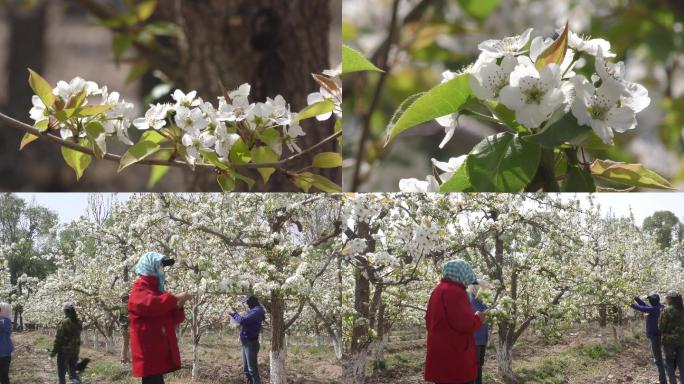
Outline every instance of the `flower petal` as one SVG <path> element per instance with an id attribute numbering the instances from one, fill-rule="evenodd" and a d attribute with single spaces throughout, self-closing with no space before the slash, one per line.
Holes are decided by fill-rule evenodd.
<path id="1" fill-rule="evenodd" d="M 636 127 L 636 117 L 634 111 L 628 107 L 623 106 L 619 108 L 613 108 L 607 113 L 606 118 L 606 124 L 612 128 L 616 131 L 621 133 Z"/>

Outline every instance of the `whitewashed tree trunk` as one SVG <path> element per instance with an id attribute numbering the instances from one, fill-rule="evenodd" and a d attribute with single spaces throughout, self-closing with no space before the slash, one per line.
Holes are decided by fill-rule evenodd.
<path id="1" fill-rule="evenodd" d="M 191 329 L 193 345 L 192 348 L 192 379 L 193 381 L 198 379 L 200 374 L 199 347 L 199 343 L 201 338 L 200 326 L 198 316 L 198 309 L 196 305 L 192 307 L 192 324 Z"/>
<path id="2" fill-rule="evenodd" d="M 270 380 L 271 384 L 287 384 L 286 354 L 287 350 L 286 344 L 285 323 L 285 303 L 279 291 L 271 291 L 271 298 L 270 309 L 272 329 L 270 359 Z"/>
<path id="3" fill-rule="evenodd" d="M 365 384 L 365 369 L 367 357 L 367 349 L 363 349 L 361 350 L 350 354 L 346 360 L 344 366 L 344 372 L 343 383 L 348 384 Z"/>
<path id="4" fill-rule="evenodd" d="M 115 353 L 115 345 L 114 338 L 112 332 L 108 335 L 105 336 L 105 349 L 107 353 L 111 353 L 111 354 Z"/>
<path id="5" fill-rule="evenodd" d="M 378 367 L 383 364 L 384 364 L 385 360 L 384 353 L 387 345 L 389 341 L 389 337 L 388 334 L 384 334 L 381 339 L 376 340 L 373 344 L 373 357 L 374 367 Z"/>
<path id="6" fill-rule="evenodd" d="M 331 339 L 332 339 L 332 343 L 335 355 L 338 360 L 341 360 L 343 356 L 343 343 L 340 335 L 336 333 Z"/>
<path id="7" fill-rule="evenodd" d="M 499 372 L 507 383 L 515 382 L 515 376 L 513 372 L 512 365 L 512 346 L 508 345 L 505 341 L 499 340 L 496 345 L 496 356 L 497 364 Z"/>

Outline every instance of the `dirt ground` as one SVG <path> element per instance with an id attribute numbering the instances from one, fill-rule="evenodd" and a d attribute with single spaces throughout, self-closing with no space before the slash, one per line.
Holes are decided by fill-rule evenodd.
<path id="1" fill-rule="evenodd" d="M 657 368 L 651 362 L 647 341 L 636 327 L 634 334 L 630 331 L 620 344 L 609 339 L 609 346 L 601 347 L 600 338 L 596 332 L 577 331 L 569 334 L 558 342 L 550 345 L 534 338 L 522 340 L 514 350 L 514 371 L 522 383 L 557 384 L 615 384 L 619 383 L 658 384 Z M 424 364 L 425 340 L 408 334 L 399 334 L 389 345 L 386 356 L 387 370 L 374 372 L 370 368 L 368 374 L 372 376 L 368 382 L 372 384 L 390 383 L 403 384 L 412 384 L 424 382 L 422 377 Z M 484 383 L 505 383 L 497 372 L 494 348 L 488 348 L 484 371 Z"/>
<path id="2" fill-rule="evenodd" d="M 49 349 L 52 343 L 52 336 L 36 332 L 13 333 L 15 351 L 12 356 L 10 379 L 13 384 L 52 384 L 57 382 L 56 371 L 56 360 L 49 357 Z M 199 384 L 241 384 L 245 382 L 242 372 L 241 353 L 236 339 L 211 335 L 201 343 L 202 352 L 200 356 L 201 368 L 201 378 L 193 382 Z M 288 353 L 288 364 L 289 382 L 300 384 L 338 383 L 341 379 L 342 369 L 335 359 L 332 348 L 291 343 Z M 84 338 L 84 344 L 81 348 L 81 357 L 87 357 L 92 360 L 88 368 L 81 377 L 84 384 L 115 384 L 140 383 L 140 380 L 131 378 L 130 365 L 121 364 L 117 355 L 107 354 L 100 350 L 93 349 L 91 343 Z M 183 366 L 181 370 L 165 377 L 166 384 L 178 384 L 191 382 L 191 349 L 189 340 L 182 339 L 181 344 L 181 352 L 183 360 Z M 259 357 L 260 372 L 264 383 L 268 383 L 268 344 L 262 342 L 262 348 Z"/>

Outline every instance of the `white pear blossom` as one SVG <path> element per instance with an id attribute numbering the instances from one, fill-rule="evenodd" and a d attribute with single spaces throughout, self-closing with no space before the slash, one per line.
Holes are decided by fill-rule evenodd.
<path id="1" fill-rule="evenodd" d="M 617 55 L 610 51 L 611 47 L 610 42 L 601 38 L 594 39 L 584 36 L 580 36 L 571 31 L 568 31 L 568 46 L 574 50 L 580 52 L 584 52 L 593 56 L 598 56 L 599 49 L 603 51 L 604 57 L 614 57 Z"/>
<path id="2" fill-rule="evenodd" d="M 187 133 L 191 134 L 194 137 L 199 137 L 200 132 L 207 127 L 209 123 L 200 108 L 196 108 L 190 109 L 186 107 L 180 107 L 176 109 L 176 113 L 174 117 L 174 120 L 177 126 Z"/>
<path id="3" fill-rule="evenodd" d="M 158 104 L 154 105 L 150 105 L 150 109 L 146 113 L 144 118 L 138 118 L 133 121 L 135 127 L 140 130 L 146 130 L 151 129 L 158 130 L 165 126 L 166 126 L 166 120 L 167 114 L 171 107 L 169 104 Z"/>
<path id="4" fill-rule="evenodd" d="M 277 125 L 287 125 L 292 121 L 292 117 L 289 105 L 281 95 L 277 95 L 274 99 L 268 97 L 266 102 L 262 104 L 261 108 L 254 110 L 262 113 L 259 117 L 264 118 Z"/>
<path id="5" fill-rule="evenodd" d="M 172 95 L 172 97 L 176 102 L 176 106 L 182 106 L 187 108 L 199 106 L 202 102 L 201 98 L 196 98 L 197 92 L 193 90 L 185 94 L 182 90 L 176 89 Z"/>
<path id="6" fill-rule="evenodd" d="M 508 85 L 510 76 L 519 61 L 513 56 L 508 55 L 503 57 L 499 65 L 496 60 L 488 60 L 478 65 L 475 65 L 469 77 L 469 82 L 473 93 L 479 100 L 486 100 L 497 99 L 501 90 L 504 86 Z"/>
<path id="7" fill-rule="evenodd" d="M 555 111 L 562 106 L 566 99 L 560 88 L 561 84 L 561 76 L 560 67 L 556 64 L 549 64 L 538 71 L 529 59 L 516 66 L 511 74 L 510 83 L 501 90 L 500 95 L 501 102 L 516 113 L 516 120 L 528 128 L 538 128 L 544 121 L 548 120 Z"/>
<path id="8" fill-rule="evenodd" d="M 72 97 L 81 93 L 85 87 L 86 91 L 86 96 L 94 95 L 99 93 L 99 88 L 96 82 L 90 81 L 86 81 L 80 77 L 75 77 L 68 83 L 64 81 L 59 81 L 56 86 L 53 90 L 53 94 L 59 97 L 65 102 L 69 100 Z"/>
<path id="9" fill-rule="evenodd" d="M 424 181 L 413 178 L 405 179 L 401 179 L 399 182 L 399 190 L 402 192 L 439 192 L 440 188 L 439 184 L 433 175 L 428 175 Z"/>
<path id="10" fill-rule="evenodd" d="M 133 142 L 129 139 L 128 129 L 134 116 L 134 107 L 132 103 L 125 102 L 123 99 L 119 100 L 120 96 L 118 92 L 109 93 L 106 86 L 101 89 L 102 100 L 102 104 L 107 104 L 111 106 L 104 114 L 102 124 L 105 131 L 108 135 L 116 134 L 119 141 L 127 145 L 133 145 Z"/>
<path id="11" fill-rule="evenodd" d="M 32 95 L 32 107 L 29 112 L 30 118 L 37 122 L 44 120 L 48 118 L 46 114 L 46 108 L 42 101 L 37 95 Z"/>
<path id="12" fill-rule="evenodd" d="M 223 159 L 228 159 L 230 151 L 234 145 L 240 138 L 239 134 L 233 133 L 228 133 L 226 126 L 220 126 L 216 131 L 216 137 L 215 150 L 218 156 Z"/>
<path id="13" fill-rule="evenodd" d="M 493 39 L 482 42 L 477 46 L 483 53 L 485 55 L 492 58 L 500 58 L 509 55 L 515 56 L 524 52 L 524 49 L 530 38 L 533 28 L 529 28 L 520 35 L 509 37 L 499 40 Z"/>
<path id="14" fill-rule="evenodd" d="M 293 122 L 288 125 L 283 127 L 283 140 L 291 152 L 302 152 L 301 148 L 297 145 L 296 140 L 299 137 L 306 135 L 298 122 Z"/>

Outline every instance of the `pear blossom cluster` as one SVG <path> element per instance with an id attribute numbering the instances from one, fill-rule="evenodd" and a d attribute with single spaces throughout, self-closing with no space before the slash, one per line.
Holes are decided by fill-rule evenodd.
<path id="1" fill-rule="evenodd" d="M 650 103 L 647 89 L 643 85 L 626 80 L 624 62 L 610 62 L 616 55 L 611 49 L 610 43 L 604 39 L 581 36 L 569 30 L 567 36 L 567 48 L 562 62 L 545 64 L 540 69 L 536 64 L 539 58 L 555 41 L 548 37 L 539 36 L 532 38 L 533 29 L 529 28 L 519 35 L 481 42 L 478 47 L 481 52 L 475 63 L 459 72 L 443 72 L 443 82 L 447 82 L 464 73 L 469 74 L 468 82 L 475 98 L 486 103 L 499 103 L 514 112 L 516 121 L 532 133 L 542 132 L 570 112 L 579 125 L 590 127 L 604 143 L 609 144 L 613 142 L 614 132 L 622 133 L 637 127 L 636 114 L 645 109 Z M 439 183 L 435 177 L 427 176 L 426 180 L 406 179 L 400 181 L 399 186 L 402 192 L 439 192 Z M 452 138 L 458 123 L 459 112 L 436 119 L 437 123 L 445 128 L 445 136 L 439 147 L 443 148 Z M 464 156 L 443 162 L 432 159 L 435 168 L 444 172 L 442 180 L 446 180 L 463 162 Z M 594 73 L 587 77 L 576 73 L 573 69 L 586 65 L 588 59 L 594 62 Z"/>
<path id="2" fill-rule="evenodd" d="M 251 86 L 246 83 L 218 98 L 216 105 L 204 100 L 194 90 L 186 93 L 178 88 L 171 94 L 173 102 L 151 104 L 140 118 L 133 104 L 125 101 L 118 92 L 110 92 L 107 87 L 75 76 L 70 82 L 59 81 L 52 92 L 55 98 L 55 106 L 48 109 L 37 94 L 32 97 L 32 107 L 29 112 L 30 118 L 37 123 L 47 122 L 50 128 L 58 130 L 62 139 L 77 141 L 87 136 L 86 126 L 92 122 L 101 123 L 106 137 L 115 135 L 119 142 L 129 146 L 134 145 L 128 130 L 134 128 L 140 131 L 156 131 L 174 145 L 179 153 L 192 166 L 201 158 L 202 152 L 215 153 L 220 161 L 229 163 L 231 149 L 241 139 L 247 142 L 259 140 L 269 147 L 278 157 L 282 156 L 284 144 L 293 154 L 303 151 L 297 140 L 306 135 L 288 102 L 280 95 L 262 102 L 250 102 Z M 320 90 L 309 95 L 307 101 L 310 106 L 325 101 L 331 101 L 334 106 L 333 110 L 316 116 L 317 120 L 324 121 L 332 117 L 341 118 L 342 93 L 339 77 L 342 68 L 325 71 Z M 79 110 L 87 110 L 89 106 L 102 107 L 98 113 L 79 115 Z"/>

